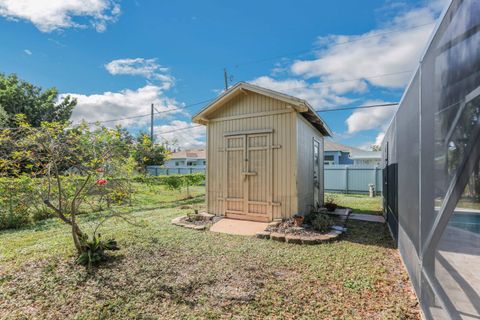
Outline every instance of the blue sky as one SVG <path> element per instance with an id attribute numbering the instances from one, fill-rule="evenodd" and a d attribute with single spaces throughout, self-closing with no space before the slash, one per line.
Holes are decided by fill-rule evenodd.
<path id="1" fill-rule="evenodd" d="M 317 109 L 331 109 L 377 103 L 398 101 L 416 66 L 446 0 L 388 1 L 383 0 L 293 1 L 243 1 L 234 3 L 222 1 L 174 1 L 52 0 L 48 1 L 26 0 L 0 0 L 0 72 L 17 74 L 24 79 L 44 87 L 56 86 L 62 94 L 73 94 L 79 101 L 72 120 L 100 121 L 147 114 L 153 101 L 160 112 L 156 117 L 155 129 L 159 139 L 165 139 L 184 148 L 200 147 L 204 140 L 204 129 L 199 127 L 163 134 L 174 129 L 192 126 L 190 118 L 202 105 L 181 109 L 187 105 L 215 97 L 223 89 L 223 67 L 227 68 L 233 82 L 248 81 L 306 99 Z M 395 110 L 391 107 L 321 113 L 335 134 L 336 141 L 365 148 L 379 141 Z M 148 126 L 148 116 L 116 122 L 137 131 Z"/>

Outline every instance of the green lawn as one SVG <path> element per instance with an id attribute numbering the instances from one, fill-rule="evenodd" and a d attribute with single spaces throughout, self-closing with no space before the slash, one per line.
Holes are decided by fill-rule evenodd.
<path id="1" fill-rule="evenodd" d="M 15 319 L 251 319 L 419 319 L 419 312 L 411 292 L 407 276 L 385 227 L 381 224 L 351 221 L 346 235 L 341 241 L 315 246 L 302 246 L 252 238 L 183 229 L 170 224 L 170 219 L 186 213 L 188 209 L 181 209 L 180 204 L 201 202 L 201 196 L 189 200 L 175 201 L 178 194 L 153 190 L 139 197 L 131 214 L 137 225 L 115 220 L 108 221 L 102 230 L 103 238 L 115 237 L 122 249 L 114 253 L 111 260 L 92 272 L 74 264 L 74 255 L 68 227 L 52 219 L 28 229 L 0 232 L 0 318 Z M 98 213 L 81 217 L 83 228 L 90 228 Z M 156 198 L 156 194 L 163 198 L 163 202 Z M 152 209 L 156 205 L 162 209 Z"/>
<path id="2" fill-rule="evenodd" d="M 378 215 L 382 214 L 382 197 L 378 196 L 371 198 L 367 195 L 352 194 L 326 193 L 324 198 L 327 199 L 330 195 L 335 199 L 335 203 L 341 206 L 351 208 L 353 212 L 357 213 L 374 214 Z"/>

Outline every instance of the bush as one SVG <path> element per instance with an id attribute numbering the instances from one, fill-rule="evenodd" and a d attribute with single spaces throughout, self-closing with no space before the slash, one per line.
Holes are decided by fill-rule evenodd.
<path id="1" fill-rule="evenodd" d="M 134 177 L 133 180 L 134 182 L 143 183 L 149 185 L 164 185 L 168 186 L 169 184 L 173 186 L 174 184 L 180 186 L 176 189 L 179 189 L 183 183 L 182 180 L 187 180 L 190 184 L 190 186 L 203 184 L 205 180 L 205 173 L 194 173 L 192 174 L 165 175 L 159 176 L 147 176 L 139 175 Z"/>
<path id="2" fill-rule="evenodd" d="M 166 176 L 165 180 L 164 178 L 164 183 L 167 188 L 171 190 L 180 190 L 183 184 L 183 176 L 172 175 L 170 176 Z"/>
<path id="3" fill-rule="evenodd" d="M 108 256 L 105 251 L 110 251 L 119 250 L 116 240 L 110 239 L 105 241 L 101 240 L 101 236 L 99 233 L 98 236 L 94 234 L 91 240 L 87 238 L 88 239 L 81 239 L 81 243 L 83 250 L 81 254 L 77 258 L 76 262 L 89 268 L 100 263 L 101 262 L 106 260 Z"/>
<path id="4" fill-rule="evenodd" d="M 324 205 L 327 210 L 331 212 L 336 210 L 338 206 L 335 201 L 336 201 L 336 198 L 332 195 L 328 195 L 325 202 L 325 205 Z"/>
<path id="5" fill-rule="evenodd" d="M 0 230 L 7 229 L 19 228 L 32 222 L 32 218 L 31 213 L 35 211 L 35 205 L 42 206 L 35 203 L 38 199 L 33 198 L 33 183 L 32 179 L 24 177 L 20 177 L 15 179 L 5 178 L 0 178 Z"/>
<path id="6" fill-rule="evenodd" d="M 326 214 L 318 214 L 313 221 L 312 224 L 313 229 L 320 232 L 327 232 L 331 229 L 329 228 L 334 224 L 334 220 L 331 217 Z"/>
<path id="7" fill-rule="evenodd" d="M 27 176 L 21 176 L 14 178 L 10 177 L 0 178 L 0 230 L 20 228 L 30 224 L 50 218 L 55 217 L 54 212 L 46 207 L 43 202 L 38 190 L 46 182 L 41 178 L 31 178 Z M 88 191 L 88 196 L 83 204 L 79 209 L 79 214 L 90 212 L 96 212 L 105 210 L 111 206 L 123 205 L 131 203 L 133 190 L 132 182 L 143 183 L 149 185 L 163 185 L 172 190 L 180 190 L 185 187 L 202 185 L 205 180 L 205 174 L 201 173 L 194 174 L 163 176 L 136 176 L 132 178 L 124 177 L 120 174 L 116 174 L 114 178 L 109 176 L 107 185 L 101 186 L 95 186 Z M 62 182 L 65 192 L 69 194 L 73 192 L 73 186 L 80 181 L 84 181 L 83 177 L 65 175 L 61 177 Z M 56 192 L 56 186 L 52 184 L 52 192 Z M 106 203 L 106 207 L 101 205 Z"/>

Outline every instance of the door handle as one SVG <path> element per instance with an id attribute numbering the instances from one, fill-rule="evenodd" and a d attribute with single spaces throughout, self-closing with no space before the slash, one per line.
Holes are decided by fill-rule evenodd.
<path id="1" fill-rule="evenodd" d="M 253 176 L 257 175 L 257 172 L 242 172 L 242 175 L 247 176 Z"/>

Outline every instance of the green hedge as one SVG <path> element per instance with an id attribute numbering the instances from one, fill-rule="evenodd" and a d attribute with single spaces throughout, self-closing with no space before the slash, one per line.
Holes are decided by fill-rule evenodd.
<path id="1" fill-rule="evenodd" d="M 205 180 L 205 173 L 194 173 L 192 174 L 177 174 L 173 175 L 151 176 L 138 176 L 134 177 L 133 181 L 135 182 L 156 185 L 167 185 L 173 184 L 172 181 L 179 181 L 178 185 L 183 185 L 182 181 L 188 181 L 190 186 L 198 185 L 202 185 Z"/>
<path id="2" fill-rule="evenodd" d="M 0 178 L 0 230 L 19 228 L 53 216 L 53 215 L 45 206 L 40 196 L 38 196 L 35 189 L 42 180 L 23 177 L 18 178 Z M 158 185 L 163 185 L 170 189 L 176 190 L 185 187 L 201 185 L 205 182 L 205 174 L 201 173 L 178 175 L 164 176 L 137 176 L 132 179 L 132 182 L 141 183 L 153 186 Z M 119 179 L 108 179 L 112 182 L 115 180 L 119 181 L 126 179 L 121 178 Z"/>

